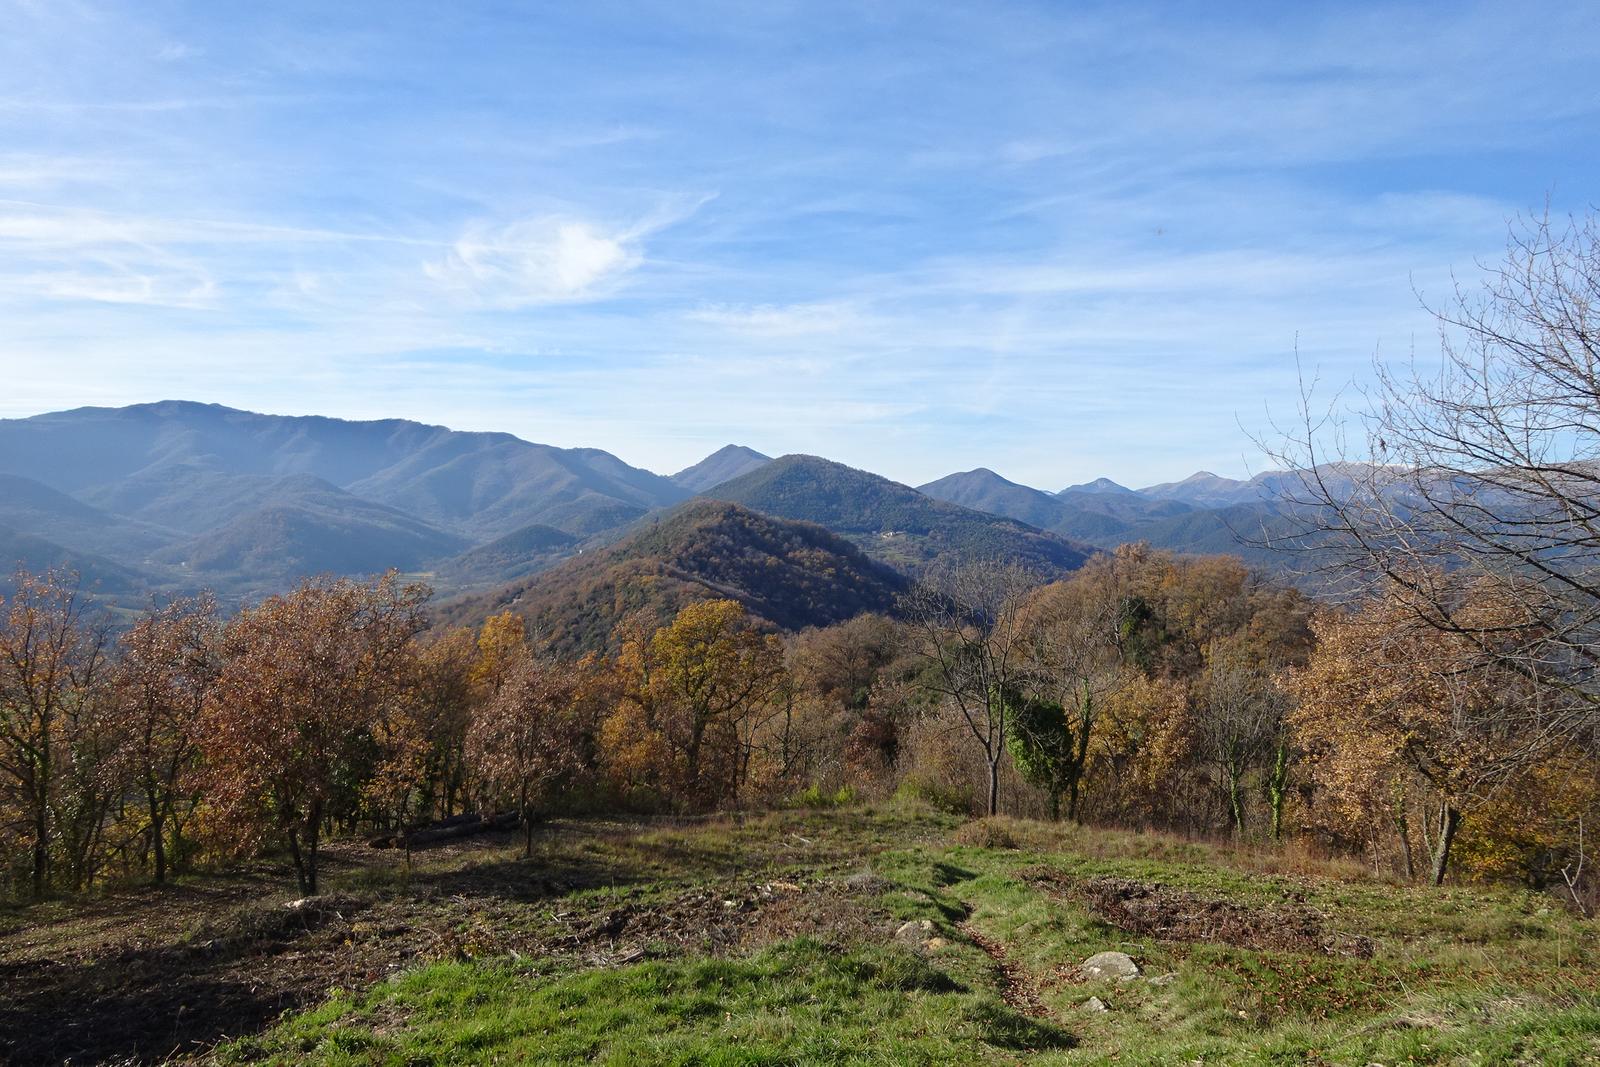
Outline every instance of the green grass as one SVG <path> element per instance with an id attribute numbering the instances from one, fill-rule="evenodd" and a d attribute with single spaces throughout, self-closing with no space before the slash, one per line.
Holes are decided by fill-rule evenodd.
<path id="1" fill-rule="evenodd" d="M 843 951 L 804 938 L 775 946 L 747 959 L 666 961 L 543 978 L 509 966 L 434 965 L 360 996 L 342 996 L 286 1024 L 263 1040 L 238 1042 L 224 1058 L 282 1062 L 434 1064 L 486 1061 L 537 1063 L 783 1064 L 804 1062 L 930 1064 L 978 1057 L 1000 1050 L 1066 1046 L 1071 1040 L 1065 1030 L 1021 1016 L 984 992 L 973 992 L 912 953 L 877 947 Z"/>
<path id="2" fill-rule="evenodd" d="M 681 1064 L 941 1063 L 1136 1064 L 1569 1064 L 1600 1063 L 1600 953 L 1595 926 L 1536 894 L 1486 888 L 1432 890 L 1387 884 L 1350 867 L 1146 835 L 1081 830 L 1004 820 L 965 825 L 922 809 L 893 806 L 784 813 L 565 845 L 639 874 L 630 899 L 649 902 L 713 880 L 799 872 L 840 878 L 869 866 L 877 876 L 871 904 L 892 917 L 870 943 L 800 937 L 722 959 L 683 955 L 616 967 L 593 967 L 576 958 L 495 958 L 424 965 L 361 991 L 337 993 L 323 1004 L 219 1051 L 228 1061 L 415 1064 L 481 1062 Z M 1037 887 L 1031 873 L 1041 867 L 1074 880 L 1115 876 L 1262 909 L 1292 898 L 1317 911 L 1338 933 L 1371 940 L 1371 956 L 1255 950 L 1212 941 L 1160 942 L 1111 926 L 1072 898 Z M 1160 983 L 1082 981 L 1074 965 L 1105 948 L 1127 951 Z M 929 919 L 943 945 L 919 952 L 893 941 L 896 924 Z M 1033 1018 L 1016 1007 L 1021 987 L 1041 1008 Z M 612 891 L 592 888 L 563 899 L 562 908 Z M 1106 1013 L 1085 1010 L 1091 996 L 1110 1005 Z"/>

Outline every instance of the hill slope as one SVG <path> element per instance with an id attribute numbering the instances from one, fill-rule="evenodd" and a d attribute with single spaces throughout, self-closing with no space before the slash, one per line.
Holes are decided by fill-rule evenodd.
<path id="1" fill-rule="evenodd" d="M 1428 892 L 1367 876 L 1357 864 L 1138 833 L 1000 818 L 968 823 L 910 806 L 859 805 L 836 811 L 785 811 L 677 825 L 617 819 L 544 828 L 537 859 L 513 859 L 505 837 L 416 855 L 419 878 L 364 876 L 363 925 L 404 931 L 392 938 L 352 937 L 348 920 L 274 944 L 266 974 L 295 973 L 313 1002 L 287 1018 L 261 1012 L 268 1033 L 223 1048 L 223 1062 L 349 1064 L 352 1060 L 431 1061 L 442 1047 L 471 1049 L 460 1057 L 507 1063 L 721 1063 L 738 1056 L 769 1063 L 1068 1064 L 1594 1064 L 1600 1037 L 1593 924 L 1544 896 L 1476 885 Z M 539 905 L 561 919 L 543 943 L 499 934 L 539 963 L 513 969 L 494 959 L 419 963 L 414 930 L 455 922 L 498 933 L 508 896 L 548 882 L 550 871 L 598 869 L 633 892 L 622 911 L 613 896 L 557 883 Z M 41 1035 L 72 1035 L 38 1060 L 121 1061 L 134 1049 L 111 1006 L 61 988 L 58 965 L 18 991 L 17 1030 L 32 1053 Z M 1084 964 L 1103 952 L 1126 952 L 1138 975 L 1117 978 Z M 249 895 L 214 894 L 241 912 L 275 906 L 252 884 Z M 141 1009 L 162 990 L 151 980 L 128 983 L 127 1000 Z M 351 990 L 347 976 L 359 966 L 371 975 L 401 969 L 398 978 Z M 28 940 L 61 943 L 65 935 L 36 927 Z M 368 866 L 387 854 L 353 849 Z"/>
<path id="2" fill-rule="evenodd" d="M 149 587 L 149 581 L 144 574 L 98 555 L 77 551 L 32 534 L 0 525 L 0 596 L 13 592 L 15 574 L 20 569 L 37 575 L 55 569 L 77 574 L 82 590 L 124 605 L 137 605 Z"/>
<path id="3" fill-rule="evenodd" d="M 974 510 L 934 498 L 880 476 L 812 456 L 790 454 L 712 490 L 707 496 L 738 503 L 770 515 L 816 523 L 852 540 L 874 558 L 913 574 L 934 565 L 999 558 L 1022 564 L 1048 574 L 1064 573 L 1082 565 L 1089 549 L 1018 521 Z"/>
<path id="4" fill-rule="evenodd" d="M 428 525 L 398 510 L 355 497 L 316 477 L 300 475 L 275 480 L 264 492 L 261 505 L 243 513 L 226 524 L 158 554 L 159 560 L 181 566 L 200 579 L 219 584 L 276 585 L 309 573 L 368 574 L 390 569 L 413 570 L 432 560 L 454 555 L 467 546 L 462 538 Z"/>
<path id="5" fill-rule="evenodd" d="M 969 471 L 956 473 L 918 487 L 918 491 L 928 496 L 976 510 L 1004 516 L 1044 529 L 1052 529 L 1061 518 L 1064 510 L 1061 502 L 1050 494 L 1012 482 L 985 467 Z"/>
<path id="6" fill-rule="evenodd" d="M 458 589 L 503 584 L 550 567 L 569 556 L 578 540 L 570 534 L 545 524 L 532 524 L 438 564 L 434 569 L 438 582 Z"/>
<path id="7" fill-rule="evenodd" d="M 620 621 L 638 611 L 654 622 L 666 621 L 681 607 L 698 599 L 736 598 L 753 613 L 786 630 L 836 623 L 867 611 L 890 611 L 908 583 L 901 575 L 870 560 L 853 546 L 819 526 L 770 517 L 727 502 L 696 500 L 643 525 L 613 545 L 576 557 L 549 571 L 446 606 L 440 615 L 445 622 L 472 623 L 509 608 L 528 619 L 530 633 L 538 634 L 554 648 L 567 652 L 605 647 Z"/>
<path id="8" fill-rule="evenodd" d="M 0 524 L 47 540 L 76 551 L 134 560 L 141 559 L 175 542 L 181 535 L 178 531 L 124 518 L 93 507 L 30 478 L 12 474 L 0 474 Z"/>

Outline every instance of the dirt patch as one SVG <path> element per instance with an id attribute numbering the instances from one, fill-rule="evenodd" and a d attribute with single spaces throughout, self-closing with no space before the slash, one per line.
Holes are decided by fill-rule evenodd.
<path id="1" fill-rule="evenodd" d="M 1002 944 L 985 936 L 969 923 L 963 922 L 957 928 L 975 945 L 991 958 L 997 982 L 1003 1001 L 1016 1012 L 1038 1019 L 1054 1018 L 1039 996 L 1038 991 L 1028 972 L 1011 961 Z"/>
<path id="2" fill-rule="evenodd" d="M 1166 941 L 1219 943 L 1260 951 L 1283 951 L 1369 958 L 1373 952 L 1372 940 L 1329 929 L 1324 913 L 1295 897 L 1281 903 L 1251 906 L 1207 897 L 1155 883 L 1104 877 L 1078 880 L 1043 867 L 1020 873 L 1029 883 L 1051 894 L 1081 903 L 1096 917 L 1133 934 Z"/>
<path id="3" fill-rule="evenodd" d="M 691 890 L 669 900 L 627 902 L 591 916 L 559 916 L 576 928 L 550 945 L 557 954 L 575 953 L 595 963 L 625 962 L 666 951 L 687 951 L 715 955 L 741 951 L 793 937 L 810 935 L 843 945 L 883 939 L 889 913 L 873 902 L 873 890 L 843 880 L 802 883 L 779 881 L 741 887 L 726 886 Z"/>

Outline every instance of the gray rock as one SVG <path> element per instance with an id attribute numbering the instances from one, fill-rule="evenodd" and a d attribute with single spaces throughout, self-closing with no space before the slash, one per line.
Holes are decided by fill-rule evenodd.
<path id="1" fill-rule="evenodd" d="M 1115 979 L 1121 981 L 1131 980 L 1140 976 L 1141 970 L 1135 961 L 1125 953 L 1114 951 L 1107 951 L 1093 955 L 1083 962 L 1081 969 L 1085 977 L 1093 979 Z"/>
<path id="2" fill-rule="evenodd" d="M 1178 976 L 1175 972 L 1168 972 L 1148 979 L 1148 984 L 1152 986 L 1163 987 L 1170 985 L 1175 982 Z"/>
<path id="3" fill-rule="evenodd" d="M 1108 1005 L 1098 997 L 1092 996 L 1082 1004 L 1083 1009 L 1090 1012 L 1100 1013 L 1107 1012 L 1110 1010 Z"/>
<path id="4" fill-rule="evenodd" d="M 895 939 L 901 943 L 917 947 L 921 947 L 933 937 L 934 924 L 929 920 L 909 920 L 900 926 L 895 933 Z"/>
<path id="5" fill-rule="evenodd" d="M 881 893 L 891 888 L 892 883 L 870 870 L 863 870 L 847 876 L 843 881 L 844 885 L 853 892 L 868 894 Z"/>

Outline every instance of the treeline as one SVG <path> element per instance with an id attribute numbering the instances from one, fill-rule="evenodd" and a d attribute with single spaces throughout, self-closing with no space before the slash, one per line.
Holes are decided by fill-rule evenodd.
<path id="1" fill-rule="evenodd" d="M 155 607 L 113 639 L 63 575 L 18 576 L 16 593 L 0 607 L 0 860 L 8 896 L 37 897 L 274 851 L 288 856 L 303 894 L 317 892 L 320 848 L 330 833 L 407 840 L 406 831 L 474 811 L 521 823 L 531 853 L 535 822 L 549 813 L 604 810 L 696 812 L 910 793 L 955 811 L 1013 813 L 1266 842 L 1295 836 L 1402 876 L 1442 881 L 1449 871 L 1549 885 L 1577 879 L 1583 827 L 1596 825 L 1596 749 L 1541 727 L 1531 681 L 1485 663 L 1479 648 L 1415 623 L 1391 601 L 1319 610 L 1294 589 L 1266 581 L 1229 557 L 1179 557 L 1135 544 L 1095 558 L 1068 579 L 1044 585 L 1016 566 L 969 566 L 928 581 L 905 599 L 897 618 L 867 614 L 831 627 L 780 637 L 732 600 L 691 603 L 660 627 L 638 614 L 619 625 L 610 654 L 558 659 L 509 612 L 473 628 L 428 628 L 425 588 L 397 580 L 313 580 L 224 620 L 208 596 Z M 1509 609 L 1483 596 L 1483 618 Z"/>

